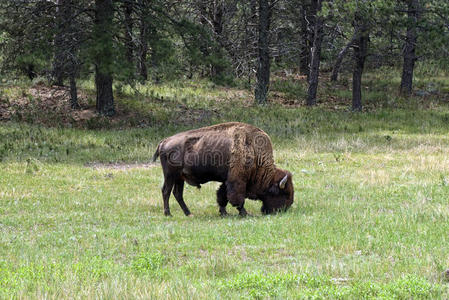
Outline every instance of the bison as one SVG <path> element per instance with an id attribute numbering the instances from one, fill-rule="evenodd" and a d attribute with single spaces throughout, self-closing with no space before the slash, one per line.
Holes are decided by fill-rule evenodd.
<path id="1" fill-rule="evenodd" d="M 291 173 L 276 167 L 274 163 L 272 145 L 269 136 L 259 128 L 248 124 L 236 122 L 230 122 L 179 133 L 163 140 L 159 144 L 153 157 L 153 161 L 160 157 L 164 178 L 162 193 L 164 205 L 164 214 L 170 217 L 169 198 L 172 191 L 176 199 L 186 216 L 191 214 L 183 199 L 184 182 L 199 188 L 201 184 L 211 181 L 216 181 L 222 183 L 217 192 L 217 200 L 219 207 L 219 213 L 223 216 L 227 214 L 226 206 L 229 201 L 238 210 L 241 217 L 247 215 L 244 205 L 245 198 L 263 201 L 261 210 L 264 215 L 289 208 L 294 200 L 294 191 Z"/>

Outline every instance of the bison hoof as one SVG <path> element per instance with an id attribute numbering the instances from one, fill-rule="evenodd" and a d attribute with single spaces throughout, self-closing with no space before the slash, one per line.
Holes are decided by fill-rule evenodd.
<path id="1" fill-rule="evenodd" d="M 171 211 L 164 211 L 164 215 L 166 216 L 170 216 L 171 217 L 172 216 L 170 212 Z"/>
<path id="2" fill-rule="evenodd" d="M 241 209 L 239 212 L 239 216 L 241 217 L 245 217 L 249 215 L 248 214 L 245 209 Z"/>
<path id="3" fill-rule="evenodd" d="M 220 207 L 219 212 L 222 217 L 224 217 L 228 215 L 228 214 L 225 207 Z"/>

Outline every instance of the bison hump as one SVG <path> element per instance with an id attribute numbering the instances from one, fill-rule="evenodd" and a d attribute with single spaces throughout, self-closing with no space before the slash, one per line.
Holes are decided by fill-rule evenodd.
<path id="1" fill-rule="evenodd" d="M 186 140 L 184 145 L 185 151 L 192 151 L 194 146 L 198 141 L 201 138 L 199 137 L 188 137 Z"/>

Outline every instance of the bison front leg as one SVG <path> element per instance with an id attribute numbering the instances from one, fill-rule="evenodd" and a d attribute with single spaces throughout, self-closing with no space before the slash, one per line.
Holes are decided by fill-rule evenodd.
<path id="1" fill-rule="evenodd" d="M 226 207 L 228 202 L 226 184 L 224 183 L 222 183 L 217 191 L 217 202 L 219 206 L 219 212 L 221 216 L 226 216 L 227 214 Z"/>
<path id="2" fill-rule="evenodd" d="M 247 213 L 244 207 L 245 198 L 246 190 L 246 183 L 240 182 L 232 182 L 228 181 L 226 184 L 227 194 L 227 198 L 231 204 L 232 206 L 236 207 L 239 212 L 239 215 L 243 217 L 247 216 Z"/>
<path id="3" fill-rule="evenodd" d="M 184 201 L 183 196 L 184 181 L 181 179 L 179 179 L 175 181 L 175 183 L 173 193 L 178 203 L 182 209 L 186 216 L 189 216 L 191 213 Z"/>

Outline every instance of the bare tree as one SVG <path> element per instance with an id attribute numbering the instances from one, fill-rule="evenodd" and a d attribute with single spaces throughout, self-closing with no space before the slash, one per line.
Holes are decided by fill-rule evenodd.
<path id="1" fill-rule="evenodd" d="M 257 72 L 256 76 L 257 80 L 255 90 L 255 97 L 256 103 L 261 104 L 267 104 L 267 96 L 269 87 L 270 73 L 269 39 L 269 33 L 272 11 L 271 3 L 267 0 L 259 0 L 259 21 L 258 26 L 259 30 L 258 45 L 258 61 Z"/>
<path id="2" fill-rule="evenodd" d="M 365 16 L 363 16 L 358 10 L 355 14 L 353 23 L 354 31 L 357 35 L 353 45 L 354 51 L 353 81 L 353 88 L 352 109 L 355 111 L 362 111 L 362 89 L 361 85 L 365 62 L 367 55 L 368 46 L 369 38 L 368 24 Z"/>
<path id="3" fill-rule="evenodd" d="M 124 42 L 126 49 L 126 58 L 130 66 L 133 66 L 134 62 L 134 54 L 133 33 L 133 29 L 134 23 L 132 14 L 133 12 L 134 4 L 134 0 L 125 0 L 123 4 L 124 17 L 125 33 L 125 37 Z"/>
<path id="4" fill-rule="evenodd" d="M 95 26 L 94 33 L 96 53 L 95 54 L 95 79 L 97 96 L 96 97 L 96 106 L 97 112 L 104 115 L 111 116 L 115 114 L 114 102 L 112 86 L 113 80 L 113 44 L 113 37 L 112 33 L 113 17 L 114 12 L 112 0 L 95 0 Z"/>
<path id="5" fill-rule="evenodd" d="M 419 0 L 405 0 L 407 7 L 408 21 L 407 26 L 407 30 L 405 44 L 403 50 L 403 66 L 400 89 L 401 93 L 405 95 L 410 95 L 412 92 L 413 76 L 414 66 L 417 59 L 415 52 L 417 40 L 417 22 L 418 24 L 420 5 Z"/>
<path id="6" fill-rule="evenodd" d="M 74 0 L 58 0 L 56 4 L 56 29 L 54 41 L 54 54 L 52 76 L 55 85 L 62 86 L 65 78 L 69 78 L 70 82 L 71 108 L 79 108 L 77 96 L 76 75 L 77 77 L 79 63 L 77 53 L 79 49 L 81 40 L 80 34 L 77 28 L 75 7 Z"/>
<path id="7" fill-rule="evenodd" d="M 330 79 L 332 81 L 336 81 L 338 80 L 338 76 L 343 60 L 345 56 L 349 50 L 353 45 L 357 37 L 357 33 L 354 33 L 353 37 L 351 39 L 342 49 L 338 54 L 333 67 Z"/>
<path id="8" fill-rule="evenodd" d="M 309 83 L 307 101 L 307 105 L 310 106 L 316 105 L 316 97 L 318 85 L 320 64 L 321 48 L 322 41 L 323 37 L 323 18 L 324 17 L 320 16 L 322 5 L 322 0 L 312 0 L 312 9 L 314 16 L 313 32 L 314 31 L 313 45 L 311 53 L 311 58 L 309 78 Z"/>
<path id="9" fill-rule="evenodd" d="M 138 20 L 139 24 L 139 31 L 137 53 L 138 51 L 137 58 L 137 68 L 140 80 L 145 81 L 148 79 L 147 57 L 148 51 L 148 33 L 149 31 L 148 18 L 150 18 L 148 4 L 146 0 L 138 0 L 139 8 Z"/>
<path id="10" fill-rule="evenodd" d="M 314 26 L 311 24 L 314 23 L 314 15 L 312 11 L 312 7 L 311 2 L 317 2 L 312 0 L 301 0 L 299 4 L 300 10 L 299 14 L 300 22 L 300 29 L 299 33 L 301 41 L 300 42 L 300 47 L 299 70 L 301 74 L 309 76 L 310 71 L 311 53 L 311 49 L 313 46 L 314 30 Z"/>
<path id="11" fill-rule="evenodd" d="M 64 70 L 65 60 L 64 48 L 65 46 L 64 39 L 67 34 L 67 19 L 71 17 L 67 15 L 70 5 L 69 0 L 57 0 L 56 5 L 56 18 L 55 22 L 56 28 L 56 32 L 54 42 L 55 54 L 54 54 L 52 75 L 53 79 L 53 83 L 58 86 L 62 86 L 64 79 Z"/>

